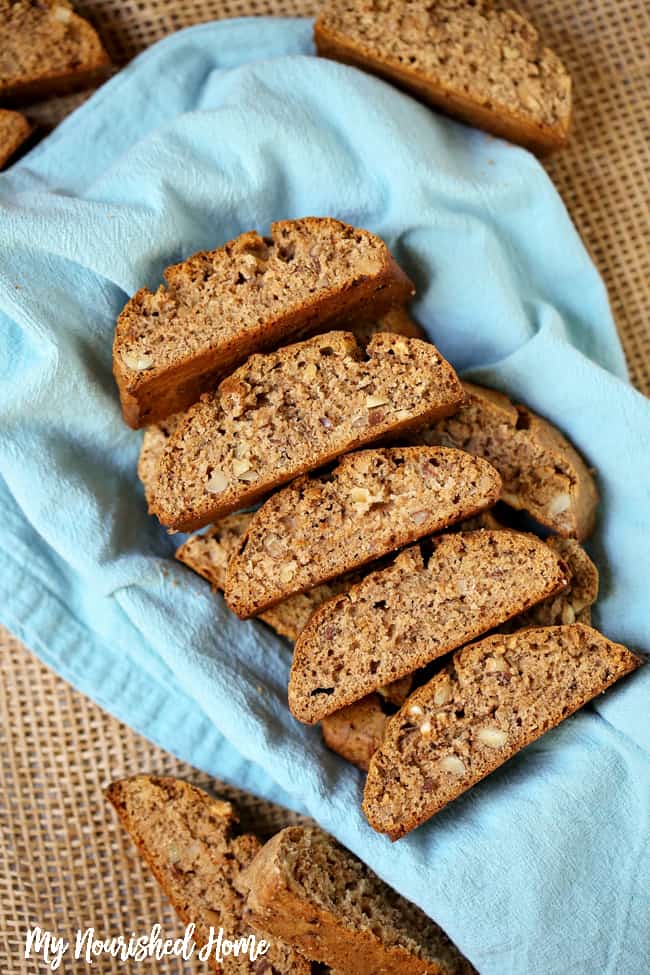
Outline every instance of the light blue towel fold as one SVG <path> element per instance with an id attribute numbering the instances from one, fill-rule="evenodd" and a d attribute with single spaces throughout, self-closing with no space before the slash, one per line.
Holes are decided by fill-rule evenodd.
<path id="1" fill-rule="evenodd" d="M 389 881 L 438 920 L 485 975 L 642 975 L 650 970 L 650 669 L 641 670 L 601 700 L 548 735 L 419 830 L 395 845 L 370 831 L 359 809 L 364 777 L 323 748 L 318 730 L 295 723 L 285 705 L 290 648 L 259 623 L 236 621 L 204 582 L 171 559 L 174 543 L 147 514 L 135 470 L 141 436 L 123 425 L 110 369 L 114 319 L 128 296 L 144 284 L 155 288 L 166 265 L 278 218 L 330 214 L 381 233 L 419 286 L 415 314 L 445 355 L 474 378 L 504 389 L 561 425 L 598 470 L 603 509 L 592 547 L 604 580 L 596 620 L 610 637 L 650 650 L 650 405 L 630 385 L 602 284 L 542 167 L 529 154 L 448 121 L 376 79 L 312 56 L 309 22 L 259 19 L 208 24 L 176 35 L 154 47 L 121 72 L 0 181 L 0 618 L 52 667 L 122 720 L 196 766 L 267 797 L 308 811 Z"/>

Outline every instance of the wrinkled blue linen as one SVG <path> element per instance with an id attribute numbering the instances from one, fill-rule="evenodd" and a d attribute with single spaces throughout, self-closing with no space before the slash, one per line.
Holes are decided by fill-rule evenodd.
<path id="1" fill-rule="evenodd" d="M 604 288 L 548 177 L 532 155 L 444 119 L 377 79 L 313 56 L 308 21 L 258 19 L 208 24 L 177 34 L 138 57 L 0 180 L 0 549 L 0 618 L 54 669 L 120 719 L 183 759 L 239 786 L 309 813 L 442 925 L 485 975 L 639 975 L 650 970 L 649 743 L 650 668 L 642 670 L 538 742 L 416 832 L 395 845 L 370 831 L 359 809 L 364 777 L 324 749 L 318 729 L 300 726 L 288 713 L 285 694 L 291 649 L 258 622 L 237 622 L 203 581 L 171 559 L 174 543 L 148 516 L 135 470 L 141 436 L 123 425 L 110 369 L 114 319 L 128 296 L 144 284 L 155 288 L 166 265 L 278 218 L 330 214 L 381 233 L 419 286 L 414 313 L 444 354 L 465 374 L 505 390 L 558 423 L 597 468 L 604 503 L 592 548 L 603 577 L 596 621 L 612 638 L 650 650 L 650 403 L 630 387 Z"/>

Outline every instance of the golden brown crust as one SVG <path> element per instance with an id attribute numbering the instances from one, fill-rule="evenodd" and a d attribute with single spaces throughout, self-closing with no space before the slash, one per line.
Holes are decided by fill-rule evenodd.
<path id="1" fill-rule="evenodd" d="M 17 150 L 27 139 L 31 133 L 32 128 L 26 117 L 17 112 L 4 109 L 0 109 L 0 169 L 8 162 Z"/>
<path id="2" fill-rule="evenodd" d="M 125 421 L 134 429 L 190 407 L 222 378 L 242 364 L 249 355 L 268 350 L 302 332 L 331 327 L 352 317 L 372 319 L 414 295 L 413 285 L 395 261 L 383 242 L 375 235 L 330 218 L 308 217 L 273 223 L 268 241 L 251 231 L 211 252 L 200 252 L 165 271 L 167 286 L 154 295 L 142 288 L 126 305 L 118 319 L 113 349 L 113 369 L 120 396 Z M 301 302 L 296 298 L 278 314 L 268 307 L 256 307 L 255 287 L 249 289 L 250 316 L 244 322 L 241 303 L 232 304 L 240 319 L 234 328 L 206 337 L 202 346 L 191 343 L 160 362 L 161 342 L 154 351 L 139 335 L 146 320 L 145 311 L 147 304 L 155 303 L 174 316 L 175 289 L 186 279 L 194 280 L 200 303 L 203 269 L 218 265 L 222 271 L 231 264 L 234 287 L 238 268 L 244 259 L 255 254 L 260 267 L 265 266 L 260 254 L 279 253 L 285 239 L 296 236 L 304 247 L 313 235 L 315 248 L 324 234 L 329 234 L 335 244 L 353 237 L 365 244 L 372 257 L 373 270 L 360 254 L 358 270 L 346 269 L 337 283 L 324 277 L 325 284 L 309 280 L 314 287 L 306 289 Z M 296 274 L 289 263 L 274 258 L 289 281 Z M 204 314 L 209 321 L 212 296 L 206 292 Z M 326 258 L 338 272 L 334 248 Z M 314 270 L 305 263 L 305 270 L 314 275 Z M 246 287 L 253 280 L 243 279 Z"/>
<path id="3" fill-rule="evenodd" d="M 142 857 L 183 922 L 195 924 L 195 941 L 200 947 L 208 943 L 210 928 L 223 928 L 225 937 L 233 940 L 251 934 L 243 896 L 237 887 L 240 872 L 250 864 L 261 849 L 261 842 L 251 834 L 231 835 L 238 818 L 231 804 L 215 799 L 188 783 L 169 777 L 138 775 L 111 783 L 105 793 Z M 311 975 L 311 965 L 286 945 L 275 940 L 265 957 L 279 975 Z M 223 969 L 212 954 L 209 965 L 217 972 L 227 975 L 257 975 L 262 969 L 245 957 L 224 957 Z"/>
<path id="4" fill-rule="evenodd" d="M 322 719 L 321 728 L 324 742 L 333 751 L 362 770 L 367 771 L 372 756 L 382 743 L 390 715 L 379 693 L 374 693 Z"/>
<path id="5" fill-rule="evenodd" d="M 480 531 L 445 535 L 433 540 L 434 550 L 426 564 L 420 544 L 404 551 L 386 569 L 371 573 L 344 594 L 334 598 L 315 612 L 295 645 L 288 695 L 290 709 L 298 720 L 311 724 L 397 679 L 509 620 L 568 584 L 568 569 L 562 560 L 535 536 L 510 531 Z"/>
<path id="6" fill-rule="evenodd" d="M 455 415 L 420 430 L 411 442 L 446 444 L 485 458 L 500 472 L 503 482 L 502 500 L 515 509 L 525 511 L 540 524 L 565 537 L 576 537 L 582 541 L 593 531 L 599 497 L 593 475 L 580 454 L 555 427 L 523 405 L 513 403 L 504 395 L 494 390 L 464 382 L 465 402 Z"/>
<path id="7" fill-rule="evenodd" d="M 322 477 L 301 477 L 271 497 L 253 516 L 239 550 L 229 561 L 224 595 L 229 606 L 241 619 L 259 614 L 294 594 L 305 591 L 347 573 L 496 504 L 501 490 L 501 478 L 488 462 L 451 448 L 393 447 L 348 453 L 333 471 Z"/>
<path id="8" fill-rule="evenodd" d="M 510 635 L 494 635 L 462 648 L 431 681 L 416 691 L 390 721 L 382 744 L 371 759 L 364 795 L 363 809 L 372 827 L 395 840 L 411 831 L 521 750 L 642 663 L 641 658 L 621 645 L 613 643 L 587 625 L 575 624 L 568 626 L 529 628 Z"/>
<path id="9" fill-rule="evenodd" d="M 439 927 L 412 904 L 395 894 L 364 865 L 321 831 L 315 828 L 289 827 L 271 839 L 241 876 L 240 887 L 248 892 L 247 905 L 254 922 L 262 929 L 286 940 L 308 956 L 350 975 L 469 975 L 475 972 Z"/>
<path id="10" fill-rule="evenodd" d="M 94 84 L 105 76 L 110 60 L 91 24 L 75 12 L 68 0 L 40 0 L 39 4 L 28 3 L 24 0 L 1 1 L 0 16 L 3 22 L 0 28 L 0 98 L 5 102 L 24 102 L 38 98 L 65 94 Z"/>
<path id="11" fill-rule="evenodd" d="M 195 530 L 233 511 L 253 505 L 276 488 L 355 449 L 389 436 L 399 436 L 458 409 L 465 395 L 453 369 L 431 344 L 387 333 L 376 334 L 363 351 L 351 333 L 331 332 L 265 355 L 252 356 L 242 367 L 222 382 L 217 391 L 189 409 L 160 459 L 153 511 L 167 528 L 184 531 Z M 382 405 L 373 405 L 377 397 L 364 391 L 371 382 L 382 398 Z M 308 380 L 304 377 L 308 366 L 315 372 Z M 351 403 L 360 411 L 357 417 L 351 414 Z M 243 449 L 248 449 L 248 459 L 239 457 Z"/>
<path id="12" fill-rule="evenodd" d="M 489 97 L 482 103 L 470 96 L 459 87 L 455 89 L 432 75 L 428 76 L 417 68 L 407 66 L 393 55 L 388 47 L 380 54 L 378 49 L 351 37 L 328 21 L 327 6 L 315 23 L 314 38 L 318 54 L 362 69 L 378 75 L 414 93 L 424 100 L 448 114 L 499 137 L 521 145 L 542 155 L 565 144 L 569 134 L 570 114 L 553 125 L 535 119 L 531 113 L 517 112 Z M 421 39 L 413 42 L 415 47 L 427 44 L 426 35 L 421 35 Z"/>

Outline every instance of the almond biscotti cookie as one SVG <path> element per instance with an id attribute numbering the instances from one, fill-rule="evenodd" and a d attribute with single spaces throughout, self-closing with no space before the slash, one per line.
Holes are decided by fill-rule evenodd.
<path id="1" fill-rule="evenodd" d="M 332 472 L 325 475 L 299 478 L 267 500 L 252 518 L 241 546 L 229 563 L 225 589 L 226 603 L 242 618 L 253 616 L 298 592 L 305 591 L 377 559 L 424 536 L 432 534 L 497 503 L 502 483 L 496 471 L 486 462 L 463 451 L 446 448 L 395 447 L 362 451 L 346 455 Z"/>
<path id="2" fill-rule="evenodd" d="M 225 938 L 233 941 L 256 932 L 249 921 L 243 896 L 237 888 L 240 874 L 255 858 L 263 845 L 250 833 L 233 837 L 232 829 L 238 818 L 231 804 L 213 798 L 194 786 L 174 778 L 140 775 L 113 782 L 105 792 L 141 855 L 184 923 L 195 923 L 195 940 L 199 948 L 208 943 L 211 926 L 217 935 L 219 928 L 223 928 Z M 225 955 L 222 968 L 212 955 L 210 964 L 214 970 L 225 975 L 259 975 L 263 972 L 284 975 L 312 975 L 312 964 L 278 938 L 272 938 L 270 951 L 253 962 L 248 955 Z M 262 959 L 269 967 L 262 967 Z"/>
<path id="3" fill-rule="evenodd" d="M 152 501 L 157 471 L 157 466 L 165 444 L 183 417 L 182 411 L 145 427 L 138 465 L 138 475 L 143 484 L 147 501 Z M 418 338 L 426 340 L 426 336 L 422 329 L 416 324 L 403 307 L 394 307 L 375 321 L 348 324 L 349 331 L 363 344 L 367 344 L 374 335 L 380 332 L 388 332 L 410 338 Z M 2 114 L 0 109 L 0 145 L 2 140 L 1 126 Z"/>
<path id="4" fill-rule="evenodd" d="M 239 879 L 240 888 L 247 892 L 247 906 L 253 923 L 274 936 L 286 940 L 305 955 L 349 975 L 470 975 L 475 971 L 435 922 L 385 884 L 364 864 L 317 827 L 296 827 L 285 828 L 270 840 Z"/>
<path id="5" fill-rule="evenodd" d="M 510 635 L 492 635 L 457 652 L 450 663 L 425 686 L 417 690 L 390 722 L 383 743 L 371 760 L 364 794 L 364 811 L 373 828 L 395 840 L 419 825 L 529 744 L 643 662 L 640 657 L 583 624 L 533 628 Z"/>
<path id="6" fill-rule="evenodd" d="M 438 422 L 418 432 L 414 442 L 454 446 L 486 459 L 500 472 L 503 482 L 502 500 L 515 509 L 526 511 L 537 521 L 559 535 L 576 537 L 581 541 L 589 536 L 594 525 L 598 494 L 592 473 L 576 450 L 556 428 L 524 406 L 514 404 L 504 395 L 493 390 L 468 383 L 462 383 L 467 397 L 463 406 L 452 418 Z"/>
<path id="7" fill-rule="evenodd" d="M 0 109 L 0 169 L 4 166 L 30 135 L 32 128 L 26 117 L 18 112 L 4 109 Z"/>
<path id="8" fill-rule="evenodd" d="M 0 100 L 17 99 L 28 100 L 64 93 L 96 83 L 105 72 L 110 61 L 95 30 L 87 21 L 76 13 L 68 0 L 0 0 Z"/>
<path id="9" fill-rule="evenodd" d="M 396 709 L 389 706 L 379 693 L 373 693 L 321 719 L 321 729 L 324 743 L 332 750 L 352 764 L 364 771 L 368 770 L 370 760 L 382 743 L 390 717 L 396 713 Z"/>
<path id="10" fill-rule="evenodd" d="M 270 238 L 250 231 L 214 251 L 201 252 L 165 271 L 166 284 L 153 293 L 143 288 L 130 299 L 118 319 L 113 349 L 113 366 L 125 420 L 135 429 L 189 407 L 221 378 L 239 366 L 253 353 L 267 350 L 303 331 L 356 318 L 372 319 L 411 297 L 415 290 L 379 237 L 330 218 L 309 217 L 272 224 Z"/>
<path id="11" fill-rule="evenodd" d="M 520 14 L 491 0 L 389 0 L 327 0 L 313 29 L 318 54 L 368 70 L 409 89 L 429 103 L 470 124 L 541 153 L 562 146 L 568 137 L 571 114 L 571 78 L 559 58 L 541 43 L 535 27 Z"/>
<path id="12" fill-rule="evenodd" d="M 342 454 L 386 436 L 400 434 L 458 409 L 465 395 L 453 369 L 430 343 L 386 333 L 375 334 L 364 351 L 350 333 L 330 332 L 265 355 L 256 355 L 188 411 L 160 458 L 152 508 L 164 525 L 175 530 L 191 531 L 240 508 L 250 506 L 277 487 L 310 470 L 326 464 Z"/>
<path id="13" fill-rule="evenodd" d="M 421 544 L 403 551 L 388 568 L 369 574 L 364 580 L 316 611 L 296 643 L 289 687 L 289 705 L 294 716 L 309 725 L 426 664 L 512 618 L 568 584 L 567 565 L 536 536 L 507 531 L 480 531 L 447 535 L 431 541 L 433 552 L 426 558 Z"/>

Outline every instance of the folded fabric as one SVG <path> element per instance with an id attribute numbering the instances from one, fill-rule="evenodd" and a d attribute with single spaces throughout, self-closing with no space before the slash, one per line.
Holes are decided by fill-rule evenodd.
<path id="1" fill-rule="evenodd" d="M 394 845 L 371 831 L 361 814 L 362 775 L 323 748 L 318 730 L 294 722 L 285 702 L 291 648 L 260 624 L 236 620 L 202 580 L 171 559 L 175 543 L 148 515 L 134 469 L 141 437 L 123 425 L 110 370 L 114 319 L 128 296 L 143 284 L 155 288 L 166 265 L 279 218 L 330 214 L 383 235 L 418 287 L 414 315 L 456 367 L 519 398 L 563 428 L 596 468 L 604 502 L 592 549 L 604 579 L 596 621 L 612 639 L 650 650 L 650 405 L 630 385 L 603 286 L 542 166 L 527 153 L 444 119 L 381 81 L 347 67 L 313 57 L 308 21 L 255 19 L 203 25 L 164 40 L 123 70 L 0 181 L 0 619 L 59 673 L 134 728 L 198 767 L 272 799 L 306 810 L 395 887 L 435 917 L 484 975 L 639 974 L 649 966 L 650 668 L 642 669 L 600 701 L 546 736 L 412 835 Z"/>

